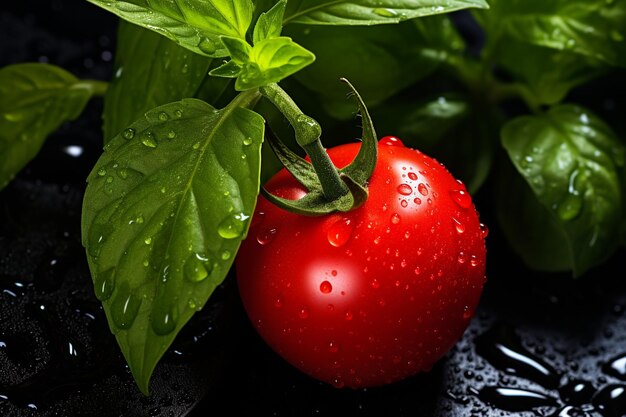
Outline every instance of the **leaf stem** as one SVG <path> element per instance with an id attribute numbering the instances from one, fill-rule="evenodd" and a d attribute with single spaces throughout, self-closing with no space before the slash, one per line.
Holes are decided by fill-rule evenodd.
<path id="1" fill-rule="evenodd" d="M 320 140 L 321 134 L 321 127 L 314 119 L 304 114 L 286 92 L 275 83 L 260 87 L 261 94 L 274 104 L 288 120 L 294 129 L 296 141 L 305 151 L 310 158 L 323 190 L 324 197 L 330 201 L 338 199 L 340 197 L 349 193 L 348 187 L 340 177 L 337 169 L 332 162 L 322 145 Z"/>
<path id="2" fill-rule="evenodd" d="M 104 96 L 108 88 L 109 83 L 104 81 L 89 79 L 80 80 L 71 86 L 72 89 L 84 89 L 88 90 L 95 96 Z"/>

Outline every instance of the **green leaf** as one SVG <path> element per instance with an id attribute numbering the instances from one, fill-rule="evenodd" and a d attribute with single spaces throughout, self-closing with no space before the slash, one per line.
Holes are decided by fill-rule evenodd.
<path id="1" fill-rule="evenodd" d="M 90 97 L 94 94 L 95 83 L 90 81 L 81 81 L 61 68 L 46 64 L 27 63 L 8 66 L 0 69 L 0 189 L 4 188 L 14 177 L 39 151 L 46 137 L 63 123 L 78 118 Z"/>
<path id="2" fill-rule="evenodd" d="M 243 39 L 224 36 L 220 38 L 227 49 L 230 56 L 233 62 L 237 64 L 242 65 L 248 62 L 250 58 L 251 48 L 249 44 Z"/>
<path id="3" fill-rule="evenodd" d="M 603 121 L 586 109 L 571 105 L 561 105 L 542 115 L 521 117 L 508 122 L 502 131 L 502 142 L 516 168 L 529 185 L 537 199 L 548 211 L 564 237 L 562 244 L 568 251 L 570 268 L 577 277 L 610 255 L 616 247 L 623 202 L 622 187 L 618 172 L 624 165 L 625 148 L 613 132 Z M 534 221 L 525 217 L 526 221 Z"/>
<path id="4" fill-rule="evenodd" d="M 213 69 L 209 73 L 209 75 L 217 77 L 228 78 L 236 78 L 240 75 L 242 71 L 242 67 L 238 64 L 232 60 L 227 62 L 222 65 Z"/>
<path id="5" fill-rule="evenodd" d="M 250 52 L 249 62 L 245 64 L 235 84 L 235 88 L 240 91 L 246 90 L 263 86 L 272 83 L 277 82 L 299 71 L 303 68 L 310 64 L 315 60 L 315 56 L 310 52 L 287 37 L 279 37 L 275 38 L 268 38 L 254 45 Z"/>
<path id="6" fill-rule="evenodd" d="M 82 235 L 97 296 L 102 302 L 111 328 L 141 390 L 148 394 L 150 377 L 157 363 L 180 330 L 196 311 L 202 308 L 217 285 L 222 282 L 231 266 L 254 209 L 259 189 L 260 151 L 264 133 L 264 120 L 256 113 L 245 108 L 258 99 L 258 93 L 242 93 L 224 109 L 218 110 L 198 99 L 187 99 L 159 107 L 148 112 L 108 144 L 89 177 L 83 206 Z"/>
<path id="7" fill-rule="evenodd" d="M 273 6 L 270 10 L 260 15 L 254 28 L 253 35 L 253 43 L 256 44 L 266 39 L 271 38 L 279 37 L 281 33 L 283 25 L 283 18 L 287 1 L 285 0 L 281 0 Z"/>
<path id="8" fill-rule="evenodd" d="M 582 55 L 616 66 L 626 66 L 626 4 L 622 1 L 590 0 L 494 0 L 490 2 L 491 10 L 476 13 L 494 43 L 503 33 L 519 41 Z"/>
<path id="9" fill-rule="evenodd" d="M 551 105 L 561 102 L 571 89 L 603 74 L 606 70 L 605 66 L 597 60 L 568 51 L 562 51 L 529 44 L 509 38 L 500 43 L 497 55 L 499 65 L 507 71 L 517 80 L 527 85 L 537 103 Z"/>
<path id="10" fill-rule="evenodd" d="M 468 8 L 488 8 L 486 0 L 290 0 L 287 5 L 284 21 L 285 25 L 289 23 L 296 23 L 330 25 L 367 25 L 391 23 L 397 23 L 404 20 L 431 15 L 445 13 Z"/>
<path id="11" fill-rule="evenodd" d="M 87 0 L 105 9 L 128 21 L 161 34 L 195 53 L 211 57 L 226 57 L 227 52 L 220 40 L 220 36 L 229 36 L 245 39 L 246 33 L 251 22 L 254 8 L 252 0 L 240 0 L 236 1 L 218 0 L 195 1 L 189 0 Z"/>
<path id="12" fill-rule="evenodd" d="M 116 53 L 113 79 L 105 97 L 104 116 L 104 134 L 105 142 L 116 135 L 148 110 L 161 105 L 193 96 L 205 77 L 212 60 L 203 56 L 192 53 L 164 37 L 141 27 L 124 21 L 120 21 L 117 37 Z"/>
<path id="13" fill-rule="evenodd" d="M 295 78 L 318 96 L 326 111 L 338 119 L 348 119 L 352 117 L 353 105 L 346 99 L 344 90 L 336 88 L 338 78 L 344 77 L 359 85 L 359 90 L 370 110 L 389 97 L 432 73 L 452 54 L 460 54 L 466 46 L 447 16 L 435 16 L 415 20 L 395 25 L 386 25 L 367 27 L 344 27 L 293 25 L 286 28 L 284 33 L 317 56 L 315 63 L 296 74 Z"/>

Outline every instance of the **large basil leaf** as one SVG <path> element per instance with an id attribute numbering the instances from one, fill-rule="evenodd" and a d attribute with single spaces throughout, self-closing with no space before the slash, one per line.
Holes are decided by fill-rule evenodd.
<path id="1" fill-rule="evenodd" d="M 580 55 L 570 51 L 558 50 L 526 43 L 508 37 L 500 43 L 497 55 L 499 64 L 517 80 L 527 85 L 536 102 L 540 104 L 555 104 L 561 102 L 571 89 L 603 74 L 607 67 L 596 59 Z"/>
<path id="2" fill-rule="evenodd" d="M 339 77 L 346 77 L 358 88 L 368 107 L 372 108 L 397 92 L 432 73 L 451 54 L 457 54 L 464 50 L 464 42 L 447 16 L 434 16 L 410 21 L 395 25 L 383 25 L 367 27 L 344 27 L 293 25 L 285 28 L 284 33 L 315 54 L 316 60 L 313 64 L 294 75 L 296 79 L 319 96 L 327 111 L 338 118 L 347 119 L 351 117 L 354 109 L 352 102 L 347 100 L 343 90 L 337 87 Z"/>
<path id="3" fill-rule="evenodd" d="M 6 186 L 13 178 L 39 151 L 46 137 L 63 123 L 74 119 L 80 115 L 90 97 L 96 92 L 101 95 L 105 87 L 104 83 L 92 81 L 81 81 L 66 71 L 53 65 L 28 63 L 8 66 L 0 69 L 0 189 Z"/>
<path id="4" fill-rule="evenodd" d="M 568 265 L 577 276 L 602 261 L 613 252 L 617 244 L 623 202 L 622 187 L 619 171 L 624 165 L 625 149 L 614 133 L 603 121 L 586 109 L 571 105 L 561 105 L 544 114 L 517 118 L 507 123 L 502 131 L 502 142 L 518 172 L 524 177 L 538 201 L 549 211 L 553 224 L 560 229 L 563 238 L 561 243 L 568 251 Z M 537 220 L 533 217 L 525 217 L 518 220 L 532 223 Z M 528 226 L 535 230 L 539 228 Z"/>
<path id="5" fill-rule="evenodd" d="M 404 20 L 436 14 L 446 13 L 467 8 L 488 8 L 486 0 L 290 0 L 287 5 L 284 21 L 284 24 L 293 23 L 334 25 L 366 25 L 390 23 L 396 23 Z"/>
<path id="6" fill-rule="evenodd" d="M 479 11 L 475 13 L 492 39 L 497 39 L 504 33 L 520 41 L 555 49 L 568 51 L 596 59 L 612 65 L 626 66 L 626 3 L 622 1 L 590 0 L 491 0 L 489 11 Z"/>
<path id="7" fill-rule="evenodd" d="M 111 328 L 139 386 L 144 393 L 148 393 L 150 377 L 158 361 L 184 325 L 197 310 L 201 309 L 217 285 L 222 282 L 231 266 L 254 209 L 259 189 L 260 151 L 264 133 L 264 120 L 256 113 L 243 107 L 256 100 L 258 93 L 244 93 L 220 111 L 195 98 L 164 105 L 152 110 L 110 141 L 89 177 L 83 207 L 82 234 L 97 297 L 102 301 Z"/>
<path id="8" fill-rule="evenodd" d="M 254 7 L 251 0 L 230 1 L 226 0 L 208 0 L 204 1 L 186 0 L 87 0 L 126 20 L 161 34 L 196 53 L 211 57 L 225 57 L 227 53 L 220 40 L 221 35 L 244 38 L 252 19 Z"/>
<path id="9" fill-rule="evenodd" d="M 104 116 L 104 134 L 105 142 L 115 136 L 132 122 L 140 117 L 148 110 L 164 104 L 194 96 L 207 74 L 212 60 L 203 56 L 195 54 L 160 35 L 136 25 L 120 20 L 117 37 L 116 54 L 113 79 L 105 97 Z"/>

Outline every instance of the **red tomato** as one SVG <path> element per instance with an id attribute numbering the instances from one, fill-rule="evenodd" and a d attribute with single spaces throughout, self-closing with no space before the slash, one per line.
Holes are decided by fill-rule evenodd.
<path id="1" fill-rule="evenodd" d="M 347 213 L 339 213 L 318 217 L 306 217 L 285 211 L 260 197 L 247 238 L 240 249 L 236 263 L 238 282 L 243 304 L 252 323 L 267 343 L 291 364 L 313 377 L 340 387 L 371 387 L 390 383 L 429 369 L 448 351 L 464 332 L 479 300 L 485 280 L 485 228 L 481 223 L 471 198 L 462 183 L 458 181 L 437 161 L 418 151 L 407 148 L 397 138 L 385 137 L 380 141 L 378 162 L 368 184 L 369 198 L 362 206 Z M 301 198 L 306 190 L 285 170 L 281 170 L 265 186 L 272 194 L 291 199 Z M 359 148 L 358 143 L 331 148 L 328 153 L 336 166 L 343 167 L 353 159 Z"/>

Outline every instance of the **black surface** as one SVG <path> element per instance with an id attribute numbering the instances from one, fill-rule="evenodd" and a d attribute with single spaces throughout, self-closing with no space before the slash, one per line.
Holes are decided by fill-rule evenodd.
<path id="1" fill-rule="evenodd" d="M 205 416 L 421 416 L 425 417 L 516 416 L 586 416 L 623 417 L 626 413 L 626 284 L 623 251 L 576 282 L 567 274 L 543 274 L 527 270 L 503 243 L 494 226 L 488 240 L 488 282 L 478 311 L 461 341 L 430 372 L 387 387 L 365 390 L 339 390 L 317 382 L 290 367 L 266 347 L 249 325 L 239 303 L 233 277 L 228 277 L 204 310 L 193 318 L 155 371 L 151 397 L 144 397 L 136 388 L 93 293 L 85 256 L 80 243 L 80 211 L 85 178 L 99 154 L 102 101 L 96 98 L 79 120 L 65 125 L 48 140 L 40 155 L 0 194 L 0 416 L 126 417 Z M 0 12 L 0 66 L 25 61 L 46 61 L 62 66 L 79 76 L 107 80 L 111 71 L 111 57 L 115 40 L 115 17 L 82 0 L 28 1 L 5 4 Z M 616 103 L 606 107 L 606 99 L 597 99 L 598 107 L 615 116 Z M 79 147 L 83 153 L 76 158 L 67 152 L 69 146 Z M 491 225 L 490 213 L 485 209 L 483 220 Z"/>

